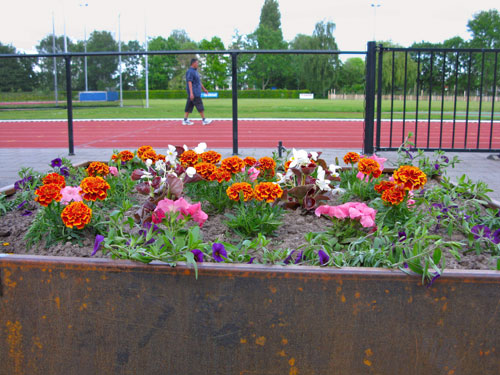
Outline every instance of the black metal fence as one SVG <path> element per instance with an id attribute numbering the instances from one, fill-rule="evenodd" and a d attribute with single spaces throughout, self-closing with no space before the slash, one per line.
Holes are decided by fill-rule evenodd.
<path id="1" fill-rule="evenodd" d="M 499 104 L 499 82 L 498 55 L 500 50 L 471 49 L 387 48 L 382 45 L 375 47 L 369 48 L 367 63 L 374 65 L 366 69 L 377 70 L 376 89 L 376 125 L 374 150 L 396 150 L 410 133 L 414 134 L 411 140 L 418 149 L 431 150 L 489 152 L 500 151 L 500 118 L 495 112 Z M 375 85 L 374 78 L 367 76 L 367 86 Z M 371 100 L 371 91 L 367 90 L 367 101 Z M 369 139 L 365 139 L 365 148 L 369 147 Z M 375 53 L 377 58 L 372 58 Z"/>
<path id="2" fill-rule="evenodd" d="M 458 49 L 387 48 L 368 41 L 367 51 L 306 50 L 227 50 L 223 51 L 199 50 L 185 51 L 99 52 L 25 55 L 0 55 L 0 59 L 17 58 L 62 58 L 65 62 L 69 155 L 74 154 L 73 131 L 72 74 L 71 59 L 92 56 L 210 55 L 214 54 L 231 56 L 232 115 L 233 153 L 238 155 L 238 56 L 245 54 L 276 54 L 287 55 L 296 54 L 366 55 L 365 100 L 363 151 L 367 154 L 382 151 L 397 149 L 411 132 L 413 136 L 412 140 L 416 147 L 427 150 L 439 149 L 458 151 L 500 151 L 500 125 L 495 106 L 499 98 L 498 50 Z"/>

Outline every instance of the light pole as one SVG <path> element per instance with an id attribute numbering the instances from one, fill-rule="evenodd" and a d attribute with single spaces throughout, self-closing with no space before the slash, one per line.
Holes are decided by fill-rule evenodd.
<path id="1" fill-rule="evenodd" d="M 56 108 L 58 105 L 58 99 L 57 78 L 57 69 L 56 58 L 54 55 L 53 59 L 53 63 L 54 83 L 54 89 Z M 56 51 L 56 44 L 55 29 L 54 14 L 52 11 L 52 42 L 53 52 L 55 55 Z"/>
<path id="2" fill-rule="evenodd" d="M 119 55 L 119 79 L 120 99 L 120 107 L 123 107 L 123 101 L 122 82 L 122 63 L 121 54 L 120 54 Z M 118 47 L 119 53 L 122 53 L 121 52 L 121 37 L 120 18 L 120 14 L 118 14 Z"/>
<path id="3" fill-rule="evenodd" d="M 376 10 L 381 6 L 379 2 L 379 0 L 377 0 L 377 3 L 372 3 L 371 6 L 374 10 L 374 19 L 373 36 L 373 41 L 376 41 Z"/>
<path id="4" fill-rule="evenodd" d="M 88 84 L 87 65 L 87 56 L 84 56 L 84 67 L 85 87 L 85 91 L 88 91 Z M 86 15 L 84 18 L 84 52 L 87 53 L 87 44 L 86 25 Z M 88 6 L 88 3 L 83 3 L 85 4 L 79 4 L 79 6 L 84 8 L 85 10 Z M 87 13 L 85 12 L 84 12 L 85 14 Z"/>

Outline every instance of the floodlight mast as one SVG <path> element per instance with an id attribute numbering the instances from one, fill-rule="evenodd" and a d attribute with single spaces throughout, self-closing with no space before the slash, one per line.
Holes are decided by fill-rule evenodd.
<path id="1" fill-rule="evenodd" d="M 377 0 L 377 3 L 372 3 L 371 6 L 374 10 L 374 18 L 373 35 L 373 41 L 376 41 L 376 10 L 382 5 L 379 2 L 379 0 Z"/>

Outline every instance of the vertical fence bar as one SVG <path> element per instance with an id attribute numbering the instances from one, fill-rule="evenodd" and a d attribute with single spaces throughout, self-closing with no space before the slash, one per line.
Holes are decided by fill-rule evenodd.
<path id="1" fill-rule="evenodd" d="M 457 50 L 456 54 L 455 71 L 455 80 L 454 101 L 453 120 L 452 141 L 452 150 L 454 147 L 455 140 L 456 122 L 457 100 L 458 92 L 458 75 L 459 57 L 459 53 Z"/>
<path id="2" fill-rule="evenodd" d="M 442 73 L 441 97 L 441 104 L 440 125 L 439 147 L 440 149 L 442 146 L 443 124 L 444 114 L 444 106 L 445 86 L 446 64 L 446 59 L 447 55 L 445 51 L 443 54 Z"/>
<path id="3" fill-rule="evenodd" d="M 498 56 L 498 52 L 495 52 L 494 71 L 493 85 L 492 96 L 491 120 L 490 127 L 489 148 L 490 151 L 492 148 L 493 129 L 494 123 L 494 112 L 495 106 L 496 90 L 497 72 Z"/>
<path id="4" fill-rule="evenodd" d="M 232 103 L 233 125 L 233 155 L 238 155 L 238 97 L 237 70 L 237 62 L 238 52 L 231 52 L 232 64 Z"/>
<path id="5" fill-rule="evenodd" d="M 389 147 L 392 147 L 392 143 L 393 123 L 394 101 L 394 91 L 395 81 L 394 83 L 395 77 L 395 52 L 393 49 L 392 54 L 392 60 L 391 81 L 391 101 L 390 128 L 390 134 Z"/>
<path id="6" fill-rule="evenodd" d="M 376 54 L 376 45 L 374 41 L 367 42 L 366 74 L 366 83 L 365 106 L 364 142 L 363 149 L 364 154 L 373 154 L 374 150 L 373 140 L 374 132 L 374 112 L 375 90 L 375 76 Z"/>
<path id="7" fill-rule="evenodd" d="M 468 79 L 467 80 L 467 93 L 466 112 L 465 127 L 464 144 L 464 148 L 467 148 L 468 125 L 469 118 L 470 96 L 471 75 L 472 57 L 472 52 L 469 52 L 469 56 L 467 74 Z"/>
<path id="8" fill-rule="evenodd" d="M 479 103 L 478 126 L 477 141 L 476 148 L 479 149 L 480 138 L 481 120 L 482 107 L 483 91 L 484 78 L 485 58 L 485 51 L 482 52 L 481 74 L 480 84 Z"/>
<path id="9" fill-rule="evenodd" d="M 431 51 L 430 66 L 429 88 L 428 112 L 428 116 L 427 137 L 427 146 L 425 147 L 429 148 L 430 142 L 430 127 L 431 123 L 432 107 L 432 98 L 433 76 L 433 69 L 434 57 L 434 53 L 435 52 Z"/>
<path id="10" fill-rule="evenodd" d="M 383 58 L 383 46 L 381 43 L 379 46 L 378 64 L 377 85 L 377 124 L 376 145 L 376 149 L 380 148 L 381 130 L 381 123 L 382 101 L 382 80 Z"/>
<path id="11" fill-rule="evenodd" d="M 421 52 L 419 51 L 417 57 L 418 55 L 417 62 L 417 73 L 416 100 L 415 121 L 415 140 L 414 138 L 415 147 L 419 147 L 418 142 L 418 130 L 419 100 L 420 80 L 420 76 Z"/>
<path id="12" fill-rule="evenodd" d="M 68 137 L 69 151 L 69 155 L 74 155 L 74 149 L 73 128 L 73 124 L 72 101 L 72 96 L 71 73 L 71 58 L 70 54 L 65 56 L 66 70 L 66 77 L 67 105 Z"/>
<path id="13" fill-rule="evenodd" d="M 403 109 L 403 114 L 402 135 L 402 144 L 405 140 L 405 135 L 406 115 L 406 109 L 407 89 L 407 78 L 408 58 L 408 52 L 406 49 L 405 54 L 405 58 L 404 79 L 404 88 Z"/>

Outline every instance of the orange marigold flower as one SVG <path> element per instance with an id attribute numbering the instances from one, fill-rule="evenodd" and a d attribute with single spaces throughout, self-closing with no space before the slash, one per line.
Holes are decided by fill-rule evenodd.
<path id="1" fill-rule="evenodd" d="M 283 191 L 279 185 L 275 183 L 271 182 L 261 182 L 256 186 L 254 190 L 255 198 L 260 201 L 264 200 L 270 203 L 281 197 L 283 193 Z"/>
<path id="2" fill-rule="evenodd" d="M 380 167 L 379 163 L 374 160 L 366 158 L 363 158 L 359 160 L 358 165 L 358 170 L 362 173 L 366 175 L 369 175 L 375 173 L 379 173 L 375 171 L 380 171 Z"/>
<path id="3" fill-rule="evenodd" d="M 137 151 L 137 155 L 139 158 L 139 159 L 143 160 L 143 155 L 146 150 L 153 150 L 153 148 L 151 146 L 147 145 L 145 146 L 141 146 Z"/>
<path id="4" fill-rule="evenodd" d="M 287 172 L 292 161 L 291 160 L 287 160 L 289 161 L 285 162 L 284 167 L 285 173 Z"/>
<path id="5" fill-rule="evenodd" d="M 148 149 L 141 153 L 140 159 L 144 162 L 149 159 L 154 163 L 158 160 L 159 160 L 159 155 L 157 155 L 155 150 L 153 149 Z"/>
<path id="6" fill-rule="evenodd" d="M 274 170 L 276 166 L 276 163 L 273 158 L 269 157 L 266 156 L 259 159 L 259 165 L 260 163 L 259 169 L 272 169 Z"/>
<path id="7" fill-rule="evenodd" d="M 182 153 L 179 158 L 180 163 L 185 167 L 192 167 L 196 164 L 197 164 L 199 159 L 199 155 L 193 150 L 187 150 Z"/>
<path id="8" fill-rule="evenodd" d="M 118 157 L 121 161 L 126 162 L 133 159 L 134 158 L 134 154 L 130 151 L 129 150 L 126 150 L 119 152 Z"/>
<path id="9" fill-rule="evenodd" d="M 86 170 L 88 175 L 93 177 L 98 176 L 105 176 L 109 174 L 109 166 L 101 162 L 92 162 L 88 167 Z"/>
<path id="10" fill-rule="evenodd" d="M 65 207 L 62 212 L 61 215 L 62 220 L 65 225 L 70 228 L 76 227 L 78 229 L 83 229 L 91 220 L 92 214 L 92 210 L 84 203 L 80 201 L 72 202 Z"/>
<path id="11" fill-rule="evenodd" d="M 44 185 L 53 184 L 59 185 L 62 189 L 63 188 L 67 185 L 65 185 L 65 180 L 64 176 L 60 175 L 56 173 L 49 173 L 51 174 L 47 174 L 42 180 Z"/>
<path id="12" fill-rule="evenodd" d="M 88 177 L 83 179 L 80 185 L 82 189 L 81 194 L 83 199 L 87 200 L 96 201 L 97 199 L 104 200 L 107 196 L 107 191 L 111 186 L 101 177 Z"/>
<path id="13" fill-rule="evenodd" d="M 245 182 L 240 182 L 242 183 L 235 183 L 228 187 L 226 191 L 227 195 L 231 200 L 238 201 L 240 200 L 240 191 L 243 195 L 243 201 L 247 201 L 253 198 L 254 194 L 254 192 L 251 185 L 250 184 Z"/>
<path id="14" fill-rule="evenodd" d="M 197 173 L 203 178 L 207 180 L 216 172 L 217 168 L 215 165 L 208 162 L 203 162 L 195 165 L 194 168 L 195 168 Z"/>
<path id="15" fill-rule="evenodd" d="M 203 162 L 214 164 L 217 164 L 221 159 L 221 154 L 217 152 L 210 150 L 205 152 L 204 152 L 200 155 Z"/>
<path id="16" fill-rule="evenodd" d="M 401 186 L 396 185 L 384 191 L 383 192 L 381 197 L 383 201 L 387 202 L 393 205 L 397 205 L 399 204 L 404 200 L 405 196 L 405 189 Z"/>
<path id="17" fill-rule="evenodd" d="M 374 186 L 375 191 L 376 191 L 380 194 L 381 194 L 385 191 L 392 188 L 397 185 L 394 182 L 390 181 L 381 181 L 380 183 Z"/>
<path id="18" fill-rule="evenodd" d="M 36 198 L 35 196 L 35 201 L 41 205 L 46 207 L 53 201 L 59 202 L 62 198 L 61 190 L 63 186 L 53 183 L 49 183 L 51 184 L 46 184 L 39 187 L 35 192 Z"/>
<path id="19" fill-rule="evenodd" d="M 218 167 L 210 177 L 209 175 L 209 179 L 212 181 L 216 180 L 220 183 L 222 183 L 222 181 L 230 181 L 232 176 L 232 175 L 229 171 L 219 168 Z"/>
<path id="20" fill-rule="evenodd" d="M 372 176 L 375 178 L 377 178 L 381 176 L 382 172 L 380 169 L 377 169 L 372 172 Z"/>
<path id="21" fill-rule="evenodd" d="M 360 159 L 360 155 L 358 153 L 354 152 L 348 152 L 344 157 L 343 159 L 345 164 L 353 164 L 357 163 Z"/>
<path id="22" fill-rule="evenodd" d="M 233 156 L 222 160 L 221 164 L 221 168 L 231 173 L 238 173 L 242 171 L 245 167 L 245 163 L 242 159 L 237 156 Z"/>
<path id="23" fill-rule="evenodd" d="M 157 154 L 157 160 L 155 161 L 161 160 L 165 162 L 166 160 L 166 156 L 163 154 Z"/>
<path id="24" fill-rule="evenodd" d="M 254 157 L 250 156 L 248 156 L 244 158 L 245 165 L 249 167 L 250 167 L 254 166 L 257 162 L 257 161 Z"/>
<path id="25" fill-rule="evenodd" d="M 118 155 L 117 154 L 113 154 L 111 157 L 111 160 L 115 162 L 118 162 L 120 159 Z"/>
<path id="26" fill-rule="evenodd" d="M 400 166 L 393 174 L 394 181 L 398 184 L 403 185 L 406 190 L 417 190 L 421 188 L 425 185 L 427 181 L 427 177 L 425 173 L 421 171 L 418 167 L 412 166 Z"/>

